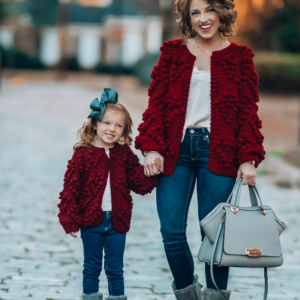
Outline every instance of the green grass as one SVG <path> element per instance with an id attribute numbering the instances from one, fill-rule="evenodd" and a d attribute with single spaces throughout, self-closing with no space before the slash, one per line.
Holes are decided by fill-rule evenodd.
<path id="1" fill-rule="evenodd" d="M 265 90 L 272 92 L 287 92 L 298 93 L 300 84 L 300 54 L 291 53 L 271 52 L 256 52 L 254 58 L 255 68 L 259 76 L 260 89 Z"/>
<path id="2" fill-rule="evenodd" d="M 269 70 L 273 75 L 282 75 L 295 78 L 300 78 L 300 54 L 290 53 L 268 52 L 257 52 L 254 58 L 255 66 L 259 69 L 262 65 Z M 283 70 L 283 74 L 281 73 Z"/>
<path id="3" fill-rule="evenodd" d="M 284 153 L 282 152 L 284 151 L 276 150 L 271 150 L 273 151 L 268 151 L 267 154 L 278 158 L 282 158 Z"/>

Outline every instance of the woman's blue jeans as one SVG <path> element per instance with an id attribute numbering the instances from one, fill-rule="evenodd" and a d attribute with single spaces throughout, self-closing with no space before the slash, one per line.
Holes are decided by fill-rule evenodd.
<path id="1" fill-rule="evenodd" d="M 188 128 L 185 133 L 184 139 L 181 144 L 179 157 L 173 174 L 169 176 L 160 175 L 158 180 L 157 195 L 157 208 L 161 226 L 161 230 L 166 256 L 177 287 L 178 289 L 182 289 L 192 284 L 194 277 L 194 264 L 192 255 L 187 241 L 186 232 L 188 212 L 190 203 L 195 185 L 197 186 L 198 209 L 199 220 L 201 220 L 216 206 L 221 202 L 225 202 L 231 192 L 236 181 L 236 178 L 223 176 L 218 175 L 208 170 L 210 133 L 206 128 Z M 220 289 L 227 289 L 229 271 L 229 267 L 220 267 L 214 266 L 214 275 L 217 283 Z M 205 270 L 207 287 L 215 289 L 211 279 L 209 266 L 206 263 Z M 205 235 L 201 229 L 202 240 Z"/>
<path id="2" fill-rule="evenodd" d="M 126 239 L 126 234 L 119 233 L 114 230 L 112 224 L 112 215 L 108 212 L 103 212 L 103 221 L 100 226 L 83 229 L 81 229 L 81 236 L 83 244 L 84 255 L 83 284 L 83 294 L 91 294 L 99 292 L 99 278 L 102 268 L 103 251 L 104 249 L 105 257 L 104 267 L 108 282 L 108 287 L 109 295 L 116 296 L 120 296 L 124 295 L 123 261 Z"/>

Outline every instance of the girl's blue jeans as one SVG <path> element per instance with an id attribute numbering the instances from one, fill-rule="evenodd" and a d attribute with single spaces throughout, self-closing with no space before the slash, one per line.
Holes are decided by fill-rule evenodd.
<path id="1" fill-rule="evenodd" d="M 210 132 L 205 128 L 188 128 L 185 133 L 184 139 L 181 144 L 179 156 L 175 169 L 172 175 L 168 176 L 160 175 L 158 180 L 157 195 L 157 208 L 161 226 L 161 230 L 166 256 L 176 285 L 178 289 L 182 289 L 193 283 L 194 277 L 194 264 L 192 255 L 187 241 L 186 232 L 188 211 L 195 184 L 197 188 L 198 208 L 198 216 L 201 221 L 218 203 L 226 201 L 236 181 L 236 178 L 218 175 L 208 170 Z M 229 267 L 220 267 L 214 266 L 214 275 L 219 288 L 222 289 L 227 289 L 229 271 Z M 209 266 L 206 264 L 205 269 L 207 287 L 215 289 L 211 279 Z M 201 229 L 202 240 L 205 235 Z"/>
<path id="2" fill-rule="evenodd" d="M 84 255 L 83 276 L 83 294 L 91 294 L 99 292 L 99 277 L 102 269 L 103 249 L 105 254 L 104 267 L 108 282 L 108 287 L 109 295 L 114 296 L 120 296 L 124 295 L 123 261 L 126 239 L 126 234 L 119 233 L 114 230 L 112 224 L 112 215 L 108 212 L 103 212 L 103 221 L 101 225 L 97 227 L 93 227 L 85 229 L 81 229 L 81 236 L 83 244 Z"/>

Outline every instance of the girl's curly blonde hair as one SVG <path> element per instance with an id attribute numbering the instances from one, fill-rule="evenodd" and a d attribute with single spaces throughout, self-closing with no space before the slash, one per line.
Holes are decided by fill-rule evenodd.
<path id="1" fill-rule="evenodd" d="M 214 9 L 219 16 L 220 20 L 220 25 L 219 32 L 225 37 L 229 37 L 233 35 L 233 27 L 237 17 L 237 11 L 233 9 L 235 8 L 234 0 L 206 0 Z M 177 21 L 179 25 L 180 30 L 183 36 L 183 43 L 185 44 L 189 38 L 193 38 L 196 34 L 192 29 L 189 10 L 190 6 L 191 0 L 176 0 L 174 4 L 173 10 L 176 17 L 178 17 Z"/>
<path id="2" fill-rule="evenodd" d="M 93 143 L 96 137 L 96 131 L 94 128 L 96 127 L 97 121 L 95 118 L 89 118 L 78 131 L 78 136 L 80 137 L 80 141 L 76 143 L 73 147 L 74 152 L 78 146 L 88 146 Z M 129 113 L 125 106 L 120 103 L 113 104 L 111 103 L 107 103 L 106 106 L 106 110 L 109 110 L 120 111 L 124 113 L 126 117 L 125 120 L 125 124 L 123 134 L 119 142 L 121 144 L 126 144 L 130 146 L 132 143 L 133 139 L 131 135 L 132 135 L 132 129 L 133 123 Z"/>

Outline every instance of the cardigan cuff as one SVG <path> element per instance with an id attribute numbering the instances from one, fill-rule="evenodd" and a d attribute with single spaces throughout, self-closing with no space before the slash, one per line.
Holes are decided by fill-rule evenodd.
<path id="1" fill-rule="evenodd" d="M 259 159 L 257 155 L 249 153 L 246 154 L 243 154 L 238 161 L 239 165 L 241 165 L 243 163 L 250 161 L 255 161 L 255 167 L 256 169 L 262 160 Z"/>
<path id="2" fill-rule="evenodd" d="M 144 136 L 138 136 L 135 141 L 135 148 L 140 150 L 142 153 L 152 151 L 156 151 L 162 155 L 163 156 L 164 156 L 166 147 L 163 145 L 161 146 L 152 140 L 148 137 Z"/>
<path id="3" fill-rule="evenodd" d="M 61 224 L 64 229 L 67 235 L 68 234 L 72 232 L 78 232 L 79 230 L 79 226 L 75 223 L 69 223 L 67 224 Z"/>
<path id="4" fill-rule="evenodd" d="M 147 176 L 143 173 L 142 172 L 143 179 L 147 184 L 146 189 L 146 193 L 151 192 L 156 186 L 157 188 L 157 177 L 158 177 L 157 175 L 148 177 L 149 176 Z"/>

